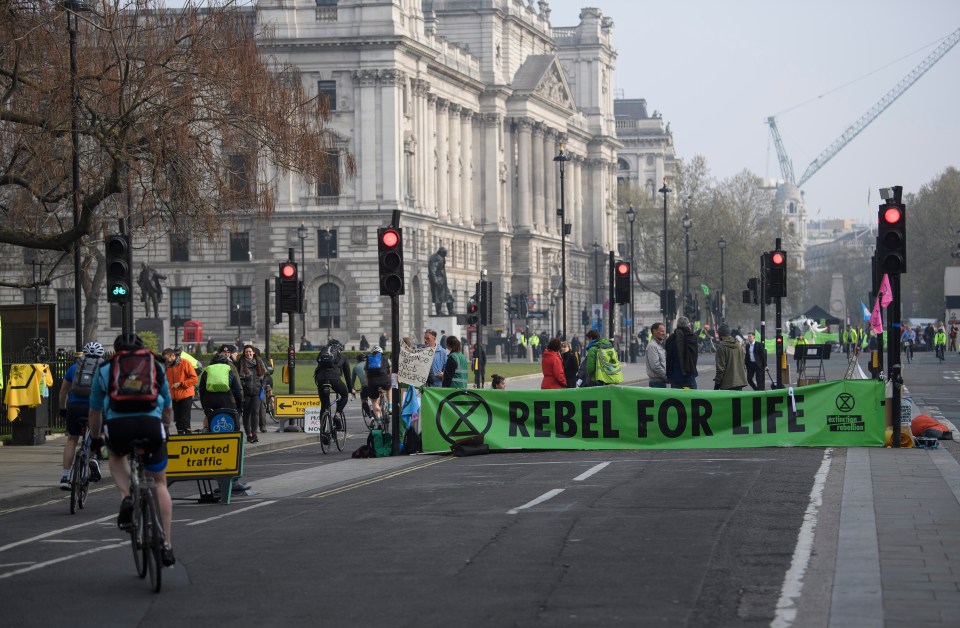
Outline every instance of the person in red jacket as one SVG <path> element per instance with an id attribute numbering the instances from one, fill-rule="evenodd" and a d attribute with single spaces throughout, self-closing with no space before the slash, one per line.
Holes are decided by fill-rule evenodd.
<path id="1" fill-rule="evenodd" d="M 554 338 L 549 341 L 541 359 L 543 377 L 541 389 L 559 389 L 566 388 L 566 380 L 562 360 L 560 355 L 561 343 L 560 339 Z"/>
<path id="2" fill-rule="evenodd" d="M 950 428 L 944 424 L 937 421 L 927 414 L 918 414 L 911 422 L 911 432 L 916 438 L 921 436 L 940 439 L 946 433 L 950 431 Z"/>

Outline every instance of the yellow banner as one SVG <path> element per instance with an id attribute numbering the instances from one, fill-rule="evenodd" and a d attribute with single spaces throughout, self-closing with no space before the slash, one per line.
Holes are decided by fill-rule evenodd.
<path id="1" fill-rule="evenodd" d="M 200 476 L 205 477 L 223 475 L 241 475 L 242 457 L 242 432 L 229 432 L 217 434 L 172 435 L 168 437 L 167 446 L 168 462 L 166 473 L 168 477 Z"/>
<path id="2" fill-rule="evenodd" d="M 307 408 L 320 405 L 320 400 L 318 395 L 276 395 L 276 412 L 275 416 L 302 416 Z"/>

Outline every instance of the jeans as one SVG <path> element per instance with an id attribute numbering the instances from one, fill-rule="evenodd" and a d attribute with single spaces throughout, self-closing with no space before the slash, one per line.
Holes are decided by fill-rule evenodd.
<path id="1" fill-rule="evenodd" d="M 658 380 L 650 379 L 649 382 L 649 387 L 654 388 L 663 388 L 663 389 L 667 388 L 667 382 L 663 380 Z"/>

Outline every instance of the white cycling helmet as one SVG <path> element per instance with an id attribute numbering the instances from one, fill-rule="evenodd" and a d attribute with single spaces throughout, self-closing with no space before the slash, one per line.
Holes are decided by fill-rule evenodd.
<path id="1" fill-rule="evenodd" d="M 383 353 L 383 349 L 378 345 L 374 345 L 371 349 L 371 353 L 375 354 L 378 353 Z"/>
<path id="2" fill-rule="evenodd" d="M 105 353 L 104 348 L 100 343 L 95 341 L 93 342 L 89 342 L 83 346 L 82 351 L 85 355 L 97 357 L 103 357 L 104 353 Z"/>

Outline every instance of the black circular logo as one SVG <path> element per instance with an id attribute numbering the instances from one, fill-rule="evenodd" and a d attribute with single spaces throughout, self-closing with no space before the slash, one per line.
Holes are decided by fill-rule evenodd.
<path id="1" fill-rule="evenodd" d="M 463 390 L 451 394 L 441 401 L 438 407 L 436 418 L 436 422 L 439 434 L 448 442 L 452 444 L 457 440 L 472 436 L 483 435 L 492 427 L 493 419 L 492 411 L 484 399 L 475 393 Z"/>
<path id="2" fill-rule="evenodd" d="M 839 411 L 844 412 L 851 412 L 855 406 L 855 398 L 850 394 L 845 392 L 839 394 L 836 399 L 836 406 Z"/>

